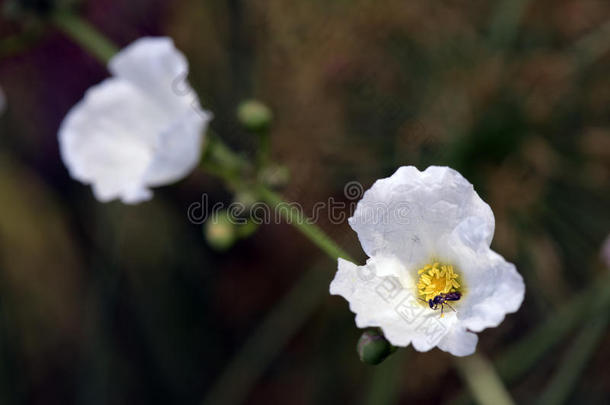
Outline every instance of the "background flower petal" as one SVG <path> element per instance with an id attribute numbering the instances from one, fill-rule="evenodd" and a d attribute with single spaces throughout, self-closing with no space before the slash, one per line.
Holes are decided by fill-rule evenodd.
<path id="1" fill-rule="evenodd" d="M 137 88 L 126 82 L 119 79 L 111 78 L 89 89 L 83 100 L 74 106 L 63 121 L 59 131 L 59 139 L 61 156 L 72 177 L 86 184 L 93 184 L 94 193 L 100 201 L 108 201 L 122 196 L 133 204 L 151 196 L 142 192 L 142 179 L 153 158 L 156 141 L 155 134 L 160 133 L 167 124 L 161 115 L 157 114 L 158 108 L 152 103 Z"/>
<path id="2" fill-rule="evenodd" d="M 202 111 L 197 111 L 190 108 L 183 116 L 171 123 L 169 127 L 162 131 L 157 141 L 154 158 L 147 170 L 145 176 L 145 182 L 150 186 L 158 186 L 174 182 L 181 179 L 190 173 L 198 164 L 201 156 L 202 144 L 206 127 L 210 118 Z"/>
<path id="3" fill-rule="evenodd" d="M 148 94 L 158 102 L 164 105 L 164 113 L 169 115 L 182 114 L 186 108 L 200 109 L 197 96 L 186 80 L 189 69 L 185 56 L 175 47 L 172 39 L 167 37 L 144 37 L 135 41 L 110 60 L 108 67 L 114 76 L 128 81 Z"/>

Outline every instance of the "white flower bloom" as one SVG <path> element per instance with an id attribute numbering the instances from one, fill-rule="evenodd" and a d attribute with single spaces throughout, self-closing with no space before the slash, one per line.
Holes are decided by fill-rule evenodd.
<path id="1" fill-rule="evenodd" d="M 391 177 L 379 180 L 365 193 L 349 223 L 356 232 L 366 254 L 370 257 L 363 267 L 339 258 L 338 271 L 330 286 L 331 294 L 343 296 L 349 303 L 358 327 L 380 327 L 389 341 L 396 346 L 412 345 L 417 351 L 427 351 L 436 346 L 456 356 L 471 355 L 475 350 L 478 338 L 474 332 L 500 325 L 506 314 L 517 311 L 524 297 L 524 283 L 515 266 L 490 249 L 495 223 L 492 210 L 476 193 L 472 185 L 452 168 L 432 166 L 422 172 L 411 166 L 399 168 Z"/>
<path id="2" fill-rule="evenodd" d="M 60 127 L 59 138 L 61 156 L 72 177 L 86 184 L 91 184 L 96 198 L 103 202 L 119 198 L 125 203 L 133 204 L 152 198 L 150 187 L 165 185 L 178 181 L 190 173 L 199 162 L 203 139 L 211 114 L 202 110 L 195 94 L 185 79 L 188 72 L 188 64 L 183 54 L 176 49 L 171 38 L 157 38 L 142 38 L 129 45 L 110 60 L 108 67 L 113 76 L 88 90 L 83 100 L 76 104 L 67 115 Z"/>

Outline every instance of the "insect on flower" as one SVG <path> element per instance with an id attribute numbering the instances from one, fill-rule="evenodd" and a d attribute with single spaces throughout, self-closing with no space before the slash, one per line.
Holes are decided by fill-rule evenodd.
<path id="1" fill-rule="evenodd" d="M 427 301 L 427 303 L 432 310 L 438 310 L 438 306 L 440 305 L 441 311 L 441 319 L 444 315 L 444 305 L 446 305 L 450 308 L 455 312 L 457 311 L 447 302 L 450 301 L 458 301 L 461 297 L 461 292 L 452 292 L 450 293 L 442 293 Z M 425 299 L 419 298 L 422 301 L 426 303 Z"/>

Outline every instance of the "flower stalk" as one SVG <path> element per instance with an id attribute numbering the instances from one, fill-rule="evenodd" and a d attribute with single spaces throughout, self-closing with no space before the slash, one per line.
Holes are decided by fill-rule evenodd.
<path id="1" fill-rule="evenodd" d="M 264 186 L 260 186 L 256 189 L 260 199 L 268 204 L 272 208 L 278 211 L 284 218 L 287 223 L 293 226 L 330 257 L 331 259 L 336 260 L 339 258 L 343 258 L 347 260 L 351 260 L 349 255 L 341 248 L 320 228 L 314 224 L 298 209 L 286 203 L 281 196 Z"/>
<path id="2" fill-rule="evenodd" d="M 52 23 L 59 29 L 85 49 L 92 55 L 105 65 L 115 54 L 119 52 L 119 49 L 105 37 L 98 32 L 93 26 L 86 21 L 73 14 L 65 12 L 58 12 L 51 16 Z"/>
<path id="3" fill-rule="evenodd" d="M 470 356 L 461 358 L 456 358 L 455 364 L 459 373 L 480 405 L 515 405 L 499 377 L 490 361 L 480 354 L 476 353 Z"/>
<path id="4" fill-rule="evenodd" d="M 258 149 L 256 159 L 256 164 L 259 171 L 265 168 L 269 162 L 270 144 L 269 129 L 272 123 L 273 115 L 270 109 L 263 103 L 257 100 L 246 100 L 239 105 L 237 111 L 237 117 L 239 121 L 246 130 L 256 135 L 258 139 Z"/>

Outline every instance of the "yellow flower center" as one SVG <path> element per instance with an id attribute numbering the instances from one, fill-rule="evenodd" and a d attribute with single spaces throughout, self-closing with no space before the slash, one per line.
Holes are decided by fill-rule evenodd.
<path id="1" fill-rule="evenodd" d="M 447 294 L 447 293 L 459 291 L 460 287 L 461 287 L 459 274 L 455 272 L 452 265 L 442 264 L 438 262 L 433 262 L 435 263 L 425 265 L 424 267 L 418 270 L 419 278 L 417 285 L 419 297 L 427 302 L 428 300 L 433 299 L 442 293 Z"/>

